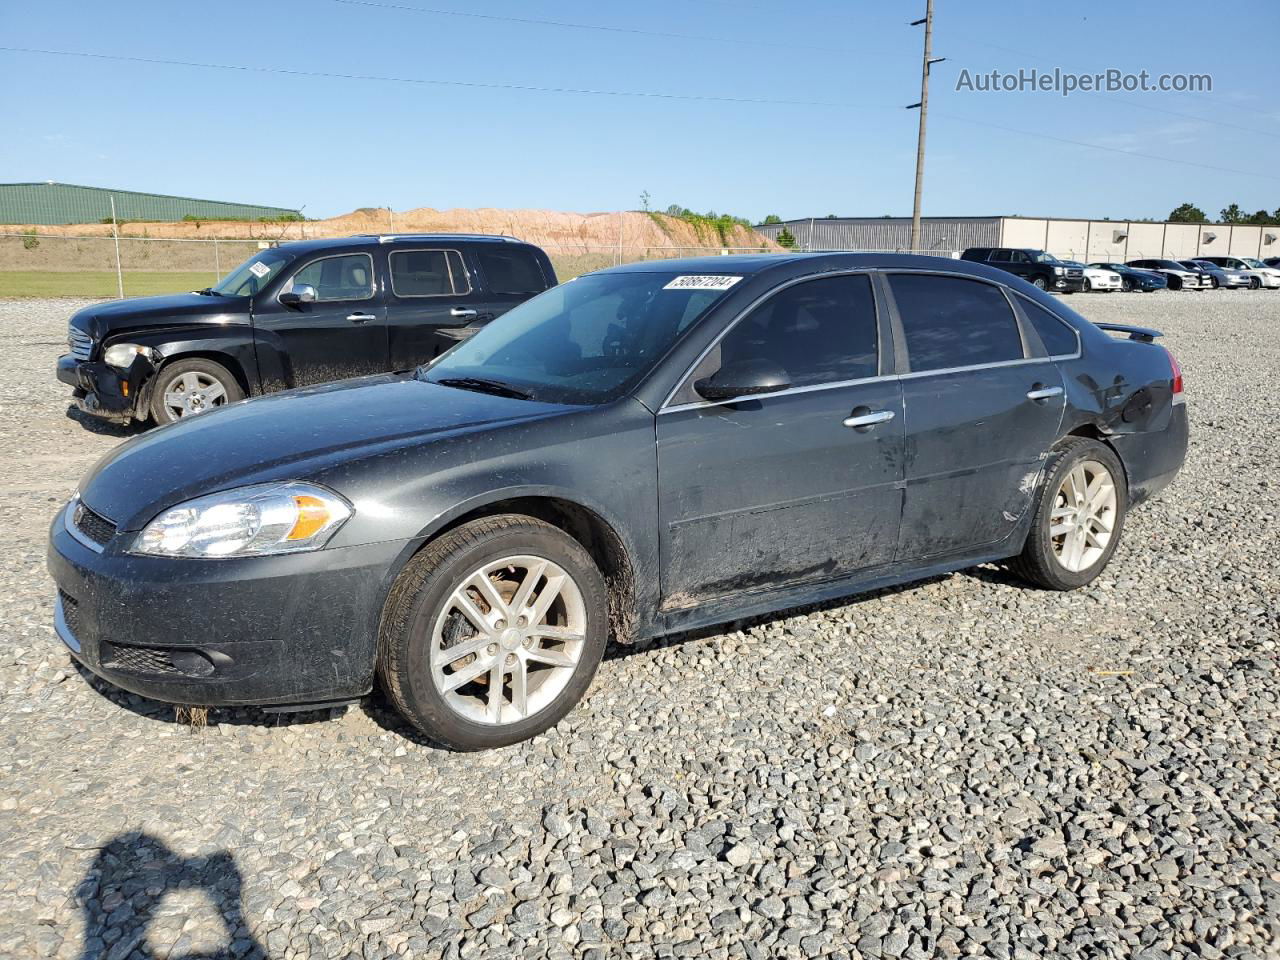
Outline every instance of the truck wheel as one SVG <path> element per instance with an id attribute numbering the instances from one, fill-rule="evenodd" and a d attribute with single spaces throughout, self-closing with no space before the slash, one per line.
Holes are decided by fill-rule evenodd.
<path id="1" fill-rule="evenodd" d="M 150 404 L 151 416 L 158 425 L 163 425 L 244 399 L 244 393 L 234 376 L 221 364 L 202 358 L 179 359 L 163 367 L 155 378 Z"/>
<path id="2" fill-rule="evenodd" d="M 1123 467 L 1111 448 L 1096 440 L 1072 436 L 1055 448 L 1047 463 L 1032 524 L 1024 549 L 1012 564 L 1013 571 L 1031 583 L 1052 590 L 1072 590 L 1091 582 L 1107 565 L 1119 542 L 1127 507 L 1127 489 Z"/>
<path id="3" fill-rule="evenodd" d="M 591 683 L 605 648 L 608 632 L 608 595 L 603 577 L 583 546 L 553 525 L 522 515 L 502 515 L 469 522 L 437 539 L 412 558 L 390 592 L 381 621 L 377 670 L 382 684 L 397 710 L 426 736 L 444 746 L 465 751 L 499 747 L 525 740 L 553 726 L 580 700 Z"/>
<path id="4" fill-rule="evenodd" d="M 1047 281 L 1042 277 L 1035 277 L 1032 281 L 1033 285 L 1038 289 L 1043 291 L 1047 289 Z"/>

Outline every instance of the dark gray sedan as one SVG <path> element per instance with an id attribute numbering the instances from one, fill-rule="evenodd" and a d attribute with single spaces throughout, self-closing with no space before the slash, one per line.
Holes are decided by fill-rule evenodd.
<path id="1" fill-rule="evenodd" d="M 48 562 L 58 586 L 56 630 L 81 664 L 123 688 L 160 699 L 195 704 L 321 705 L 354 700 L 380 684 L 407 719 L 435 740 L 463 750 L 509 744 L 554 725 L 587 691 L 610 635 L 619 643 L 779 610 L 992 561 L 1006 561 L 1032 584 L 1065 591 L 1091 582 L 1116 550 L 1127 510 L 1171 481 L 1184 461 L 1188 428 L 1179 367 L 1150 330 L 1095 326 L 1020 279 L 977 263 L 897 255 L 814 254 L 646 262 L 577 278 L 525 303 L 410 377 L 380 376 L 245 401 L 124 443 L 96 466 L 53 522 Z"/>

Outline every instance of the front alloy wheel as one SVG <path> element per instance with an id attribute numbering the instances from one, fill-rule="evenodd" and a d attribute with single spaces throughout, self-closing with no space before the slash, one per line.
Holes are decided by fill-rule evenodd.
<path id="1" fill-rule="evenodd" d="M 454 749 L 471 750 L 503 746 L 531 737 L 555 725 L 585 694 L 601 659 L 607 639 L 609 602 L 605 581 L 585 547 L 559 528 L 532 517 L 510 514 L 473 520 L 438 537 L 410 560 L 388 597 L 381 624 L 377 668 L 382 685 L 398 712 L 432 740 Z"/>
<path id="2" fill-rule="evenodd" d="M 463 578 L 439 612 L 432 631 L 430 673 L 437 692 L 457 715 L 478 723 L 499 725 L 514 723 L 532 717 L 553 702 L 573 677 L 585 645 L 586 616 L 581 589 L 563 568 L 546 558 L 521 554 L 486 563 Z"/>
<path id="3" fill-rule="evenodd" d="M 1047 289 L 1047 281 L 1042 277 L 1037 277 L 1032 280 L 1034 286 L 1038 289 L 1043 291 Z"/>
<path id="4" fill-rule="evenodd" d="M 231 373 L 218 363 L 202 358 L 192 358 L 171 363 L 162 369 L 155 381 L 151 399 L 151 414 L 157 424 L 164 424 L 194 416 L 242 399 L 245 395 L 239 384 Z"/>

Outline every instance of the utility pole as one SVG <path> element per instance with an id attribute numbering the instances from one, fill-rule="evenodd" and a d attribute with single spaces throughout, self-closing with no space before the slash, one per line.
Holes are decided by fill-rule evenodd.
<path id="1" fill-rule="evenodd" d="M 124 292 L 122 276 L 122 268 L 120 255 L 119 234 L 117 217 L 113 194 L 109 195 L 113 235 L 115 251 L 115 256 L 119 298 L 124 299 Z"/>
<path id="2" fill-rule="evenodd" d="M 932 31 L 934 7 L 934 0 L 926 0 L 926 14 L 924 18 L 911 23 L 912 26 L 924 25 L 924 37 L 921 86 L 921 98 L 918 103 L 910 105 L 906 109 L 920 109 L 919 120 L 918 139 L 910 247 L 911 251 L 919 250 L 921 243 L 921 202 L 925 152 L 928 94 L 928 84 L 931 65 L 946 58 L 932 58 Z"/>

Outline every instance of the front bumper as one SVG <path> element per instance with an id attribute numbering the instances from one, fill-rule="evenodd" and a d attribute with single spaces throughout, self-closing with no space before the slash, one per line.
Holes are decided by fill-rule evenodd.
<path id="1" fill-rule="evenodd" d="M 1050 288 L 1052 291 L 1072 293 L 1082 291 L 1084 287 L 1084 279 L 1082 275 L 1081 277 L 1055 277 Z"/>
<path id="2" fill-rule="evenodd" d="M 98 551 L 66 528 L 66 507 L 54 518 L 46 559 L 57 588 L 55 628 L 73 656 L 93 673 L 128 691 L 167 702 L 207 705 L 295 705 L 347 700 L 364 695 L 372 689 L 378 624 L 385 593 L 406 543 L 382 543 L 279 556 L 213 560 L 137 556 L 123 551 L 117 535 Z"/>
<path id="3" fill-rule="evenodd" d="M 145 357 L 137 357 L 128 371 L 121 371 L 104 363 L 84 361 L 72 355 L 63 355 L 57 360 L 56 375 L 58 380 L 73 387 L 76 404 L 85 413 L 106 419 L 125 422 L 147 417 L 146 391 L 155 368 Z"/>

